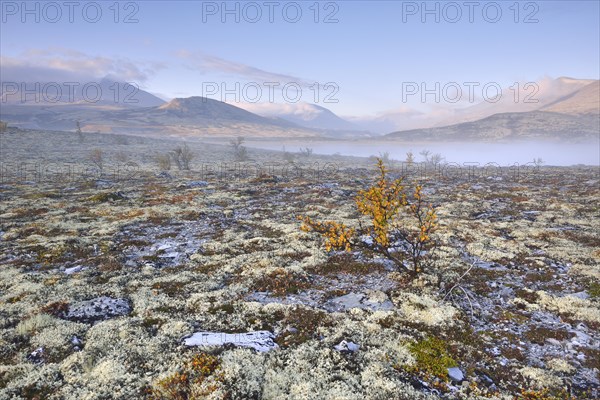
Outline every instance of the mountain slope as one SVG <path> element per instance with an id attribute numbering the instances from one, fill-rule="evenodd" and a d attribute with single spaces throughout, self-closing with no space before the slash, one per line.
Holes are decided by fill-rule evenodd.
<path id="1" fill-rule="evenodd" d="M 259 103 L 251 104 L 244 104 L 240 106 L 246 110 L 265 117 L 280 120 L 288 121 L 296 125 L 308 128 L 321 130 L 325 135 L 334 137 L 354 135 L 359 136 L 364 136 L 368 134 L 364 129 L 340 117 L 327 108 L 310 103 L 301 102 L 290 104 Z"/>
<path id="2" fill-rule="evenodd" d="M 122 108 L 82 105 L 44 106 L 31 106 L 15 105 L 3 107 L 0 111 L 0 119 L 6 120 L 13 125 L 25 128 L 63 130 L 74 130 L 78 120 L 84 131 L 159 136 L 171 135 L 184 136 L 237 136 L 260 137 L 315 137 L 321 134 L 317 131 L 298 126 L 290 122 L 265 118 L 226 103 L 201 97 L 175 98 L 168 103 L 153 107 L 134 107 Z"/>
<path id="3" fill-rule="evenodd" d="M 577 115 L 586 114 L 600 114 L 600 81 L 595 81 L 574 92 L 555 101 L 541 108 L 540 110 L 560 113 Z"/>
<path id="4" fill-rule="evenodd" d="M 126 82 L 120 82 L 104 78 L 98 81 L 90 82 L 59 83 L 55 82 L 21 82 L 17 83 L 9 82 L 3 82 L 0 86 L 4 91 L 0 96 L 1 105 L 52 106 L 77 106 L 125 108 L 138 107 L 153 107 L 163 105 L 165 101 L 152 94 Z"/>
<path id="5" fill-rule="evenodd" d="M 447 126 L 394 132 L 384 136 L 386 139 L 405 140 L 441 141 L 488 141 L 542 139 L 573 141 L 580 141 L 592 139 L 597 139 L 600 131 L 600 120 L 597 115 L 571 115 L 551 112 L 537 111 L 519 113 L 506 113 L 496 114 L 480 120 Z"/>

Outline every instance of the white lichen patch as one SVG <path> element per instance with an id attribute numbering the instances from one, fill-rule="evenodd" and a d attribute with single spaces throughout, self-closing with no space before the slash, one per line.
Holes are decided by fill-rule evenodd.
<path id="1" fill-rule="evenodd" d="M 551 388 L 559 388 L 562 384 L 562 379 L 548 371 L 543 369 L 532 367 L 525 367 L 520 369 L 519 368 L 519 373 L 528 381 L 532 388 L 540 389 Z"/>
<path id="2" fill-rule="evenodd" d="M 538 291 L 539 300 L 537 302 L 540 306 L 548 310 L 571 316 L 576 319 L 589 322 L 600 323 L 600 308 L 597 302 L 573 296 L 555 296 L 542 291 Z"/>
<path id="3" fill-rule="evenodd" d="M 442 303 L 438 300 L 426 294 L 419 295 L 412 293 L 400 293 L 392 299 L 400 311 L 404 319 L 413 322 L 422 323 L 428 326 L 439 326 L 452 325 L 454 317 L 458 314 L 458 310 L 451 305 Z"/>
<path id="4" fill-rule="evenodd" d="M 548 367 L 552 370 L 556 372 L 562 373 L 569 374 L 575 371 L 575 367 L 573 366 L 563 359 L 557 358 L 553 358 L 547 362 Z"/>

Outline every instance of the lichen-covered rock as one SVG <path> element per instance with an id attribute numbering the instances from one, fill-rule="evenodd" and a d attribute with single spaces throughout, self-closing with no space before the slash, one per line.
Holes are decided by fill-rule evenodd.
<path id="1" fill-rule="evenodd" d="M 237 333 L 231 334 L 219 332 L 196 332 L 190 337 L 185 339 L 184 342 L 187 346 L 200 346 L 204 347 L 213 346 L 221 346 L 229 344 L 239 347 L 245 347 L 252 348 L 259 352 L 266 352 L 278 347 L 274 341 L 275 335 L 268 331 L 257 331 L 255 332 Z"/>
<path id="2" fill-rule="evenodd" d="M 123 299 L 113 298 L 105 296 L 104 296 L 73 304 L 70 306 L 65 318 L 73 321 L 91 323 L 129 314 L 131 311 L 131 307 L 127 299 Z"/>

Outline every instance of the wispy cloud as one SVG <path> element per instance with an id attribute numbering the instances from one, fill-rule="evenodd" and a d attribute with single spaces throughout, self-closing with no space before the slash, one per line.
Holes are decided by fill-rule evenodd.
<path id="1" fill-rule="evenodd" d="M 282 84 L 291 83 L 296 83 L 303 87 L 308 87 L 314 84 L 315 81 L 291 75 L 267 71 L 253 66 L 197 52 L 192 52 L 185 50 L 180 50 L 175 54 L 180 58 L 186 61 L 189 68 L 193 69 L 205 74 L 214 73 L 219 73 L 234 76 L 249 81 L 255 81 L 260 83 L 269 82 L 274 82 Z"/>
<path id="2" fill-rule="evenodd" d="M 2 65 L 2 81 L 9 81 L 45 82 L 62 81 L 90 81 L 107 78 L 119 81 L 142 83 L 146 81 L 159 70 L 166 67 L 161 63 L 133 61 L 125 58 L 111 58 L 103 56 L 95 56 L 71 49 L 59 48 L 50 48 L 48 49 L 30 49 L 20 54 L 16 57 L 0 56 L 0 61 Z"/>

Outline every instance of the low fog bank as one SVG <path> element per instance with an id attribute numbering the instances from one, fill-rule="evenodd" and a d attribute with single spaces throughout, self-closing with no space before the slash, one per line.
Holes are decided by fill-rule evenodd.
<path id="1" fill-rule="evenodd" d="M 249 140 L 245 143 L 248 147 L 291 152 L 298 152 L 302 148 L 311 148 L 314 154 L 331 155 L 356 156 L 360 157 L 381 156 L 387 153 L 389 158 L 400 161 L 406 160 L 408 152 L 412 152 L 416 161 L 423 161 L 425 156 L 420 153 L 429 150 L 429 157 L 438 154 L 442 156 L 445 162 L 460 163 L 478 163 L 482 165 L 489 163 L 496 163 L 500 165 L 521 165 L 533 162 L 534 159 L 542 159 L 543 165 L 568 166 L 581 164 L 588 165 L 600 165 L 600 138 L 599 140 L 583 143 L 537 142 L 487 143 L 406 143 L 384 141 L 350 141 L 282 140 L 273 141 L 267 140 L 255 141 Z"/>

